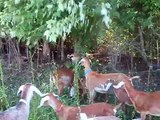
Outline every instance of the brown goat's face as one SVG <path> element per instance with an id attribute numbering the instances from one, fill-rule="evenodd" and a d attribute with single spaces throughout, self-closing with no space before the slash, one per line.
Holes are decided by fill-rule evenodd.
<path id="1" fill-rule="evenodd" d="M 44 97 L 43 97 L 40 102 L 40 105 L 37 107 L 39 108 L 43 106 L 49 106 L 49 101 L 50 99 L 48 95 Z"/>
<path id="2" fill-rule="evenodd" d="M 43 106 L 49 107 L 50 105 L 49 104 L 49 100 L 45 100 L 47 101 L 44 101 Z"/>
<path id="3" fill-rule="evenodd" d="M 56 109 L 56 103 L 55 102 L 57 98 L 56 99 L 57 95 L 50 93 L 49 94 L 41 99 L 40 104 L 38 107 L 47 106 L 49 106 L 53 108 L 54 109 Z"/>

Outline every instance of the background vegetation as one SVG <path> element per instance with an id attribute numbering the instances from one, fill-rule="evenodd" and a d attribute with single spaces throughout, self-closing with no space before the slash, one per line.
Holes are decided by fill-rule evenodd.
<path id="1" fill-rule="evenodd" d="M 83 55 L 87 52 L 92 53 L 98 53 L 102 55 L 93 62 L 93 69 L 102 72 L 123 72 L 132 75 L 138 74 L 144 77 L 144 83 L 147 83 L 147 88 L 154 90 L 159 89 L 158 83 L 159 77 L 159 72 L 152 71 L 160 67 L 160 1 L 156 0 L 106 0 L 38 0 L 0 0 L 0 78 L 1 82 L 0 93 L 0 109 L 3 111 L 10 106 L 15 105 L 18 100 L 15 92 L 22 83 L 31 82 L 38 86 L 40 90 L 48 92 L 50 90 L 48 81 L 49 81 L 49 72 L 54 69 L 54 62 L 59 63 L 60 59 L 66 62 L 66 57 L 68 53 L 76 52 Z M 50 108 L 37 109 L 39 98 L 34 96 L 31 109 L 30 120 L 41 120 L 45 119 L 49 120 L 53 119 L 57 119 Z M 78 98 L 68 98 L 66 94 L 60 99 L 66 104 L 76 105 Z M 131 119 L 131 114 L 127 115 L 120 113 L 121 118 L 126 119 Z M 146 87 L 139 87 L 138 89 L 144 90 Z M 157 82 L 152 76 L 156 77 Z M 137 85 L 142 86 L 145 84 L 139 84 Z M 69 67 L 68 63 L 64 63 Z M 78 67 L 74 68 L 78 71 Z M 157 83 L 154 87 L 155 81 Z"/>

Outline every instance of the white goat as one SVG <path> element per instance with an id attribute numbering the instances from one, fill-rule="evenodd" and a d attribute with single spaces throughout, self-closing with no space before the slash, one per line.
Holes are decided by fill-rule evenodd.
<path id="1" fill-rule="evenodd" d="M 33 84 L 27 83 L 27 84 L 20 86 L 18 91 L 17 94 L 21 93 L 21 96 L 19 101 L 17 105 L 10 108 L 3 112 L 0 112 L 0 120 L 28 120 L 30 109 L 29 111 L 30 107 L 30 102 L 33 96 L 33 92 L 35 92 L 41 96 L 41 97 L 45 95 L 41 93 Z"/>

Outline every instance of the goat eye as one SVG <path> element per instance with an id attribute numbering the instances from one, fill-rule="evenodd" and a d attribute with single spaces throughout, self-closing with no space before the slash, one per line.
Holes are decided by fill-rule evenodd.
<path id="1" fill-rule="evenodd" d="M 17 95 L 18 96 L 20 96 L 22 94 L 22 90 L 18 92 Z"/>
<path id="2" fill-rule="evenodd" d="M 43 106 L 49 106 L 49 105 L 48 101 L 46 101 Z"/>

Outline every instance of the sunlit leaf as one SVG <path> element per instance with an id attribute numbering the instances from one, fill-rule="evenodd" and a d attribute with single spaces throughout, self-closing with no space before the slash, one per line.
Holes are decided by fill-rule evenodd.
<path id="1" fill-rule="evenodd" d="M 20 0 L 15 0 L 15 4 L 19 4 L 20 2 Z"/>

